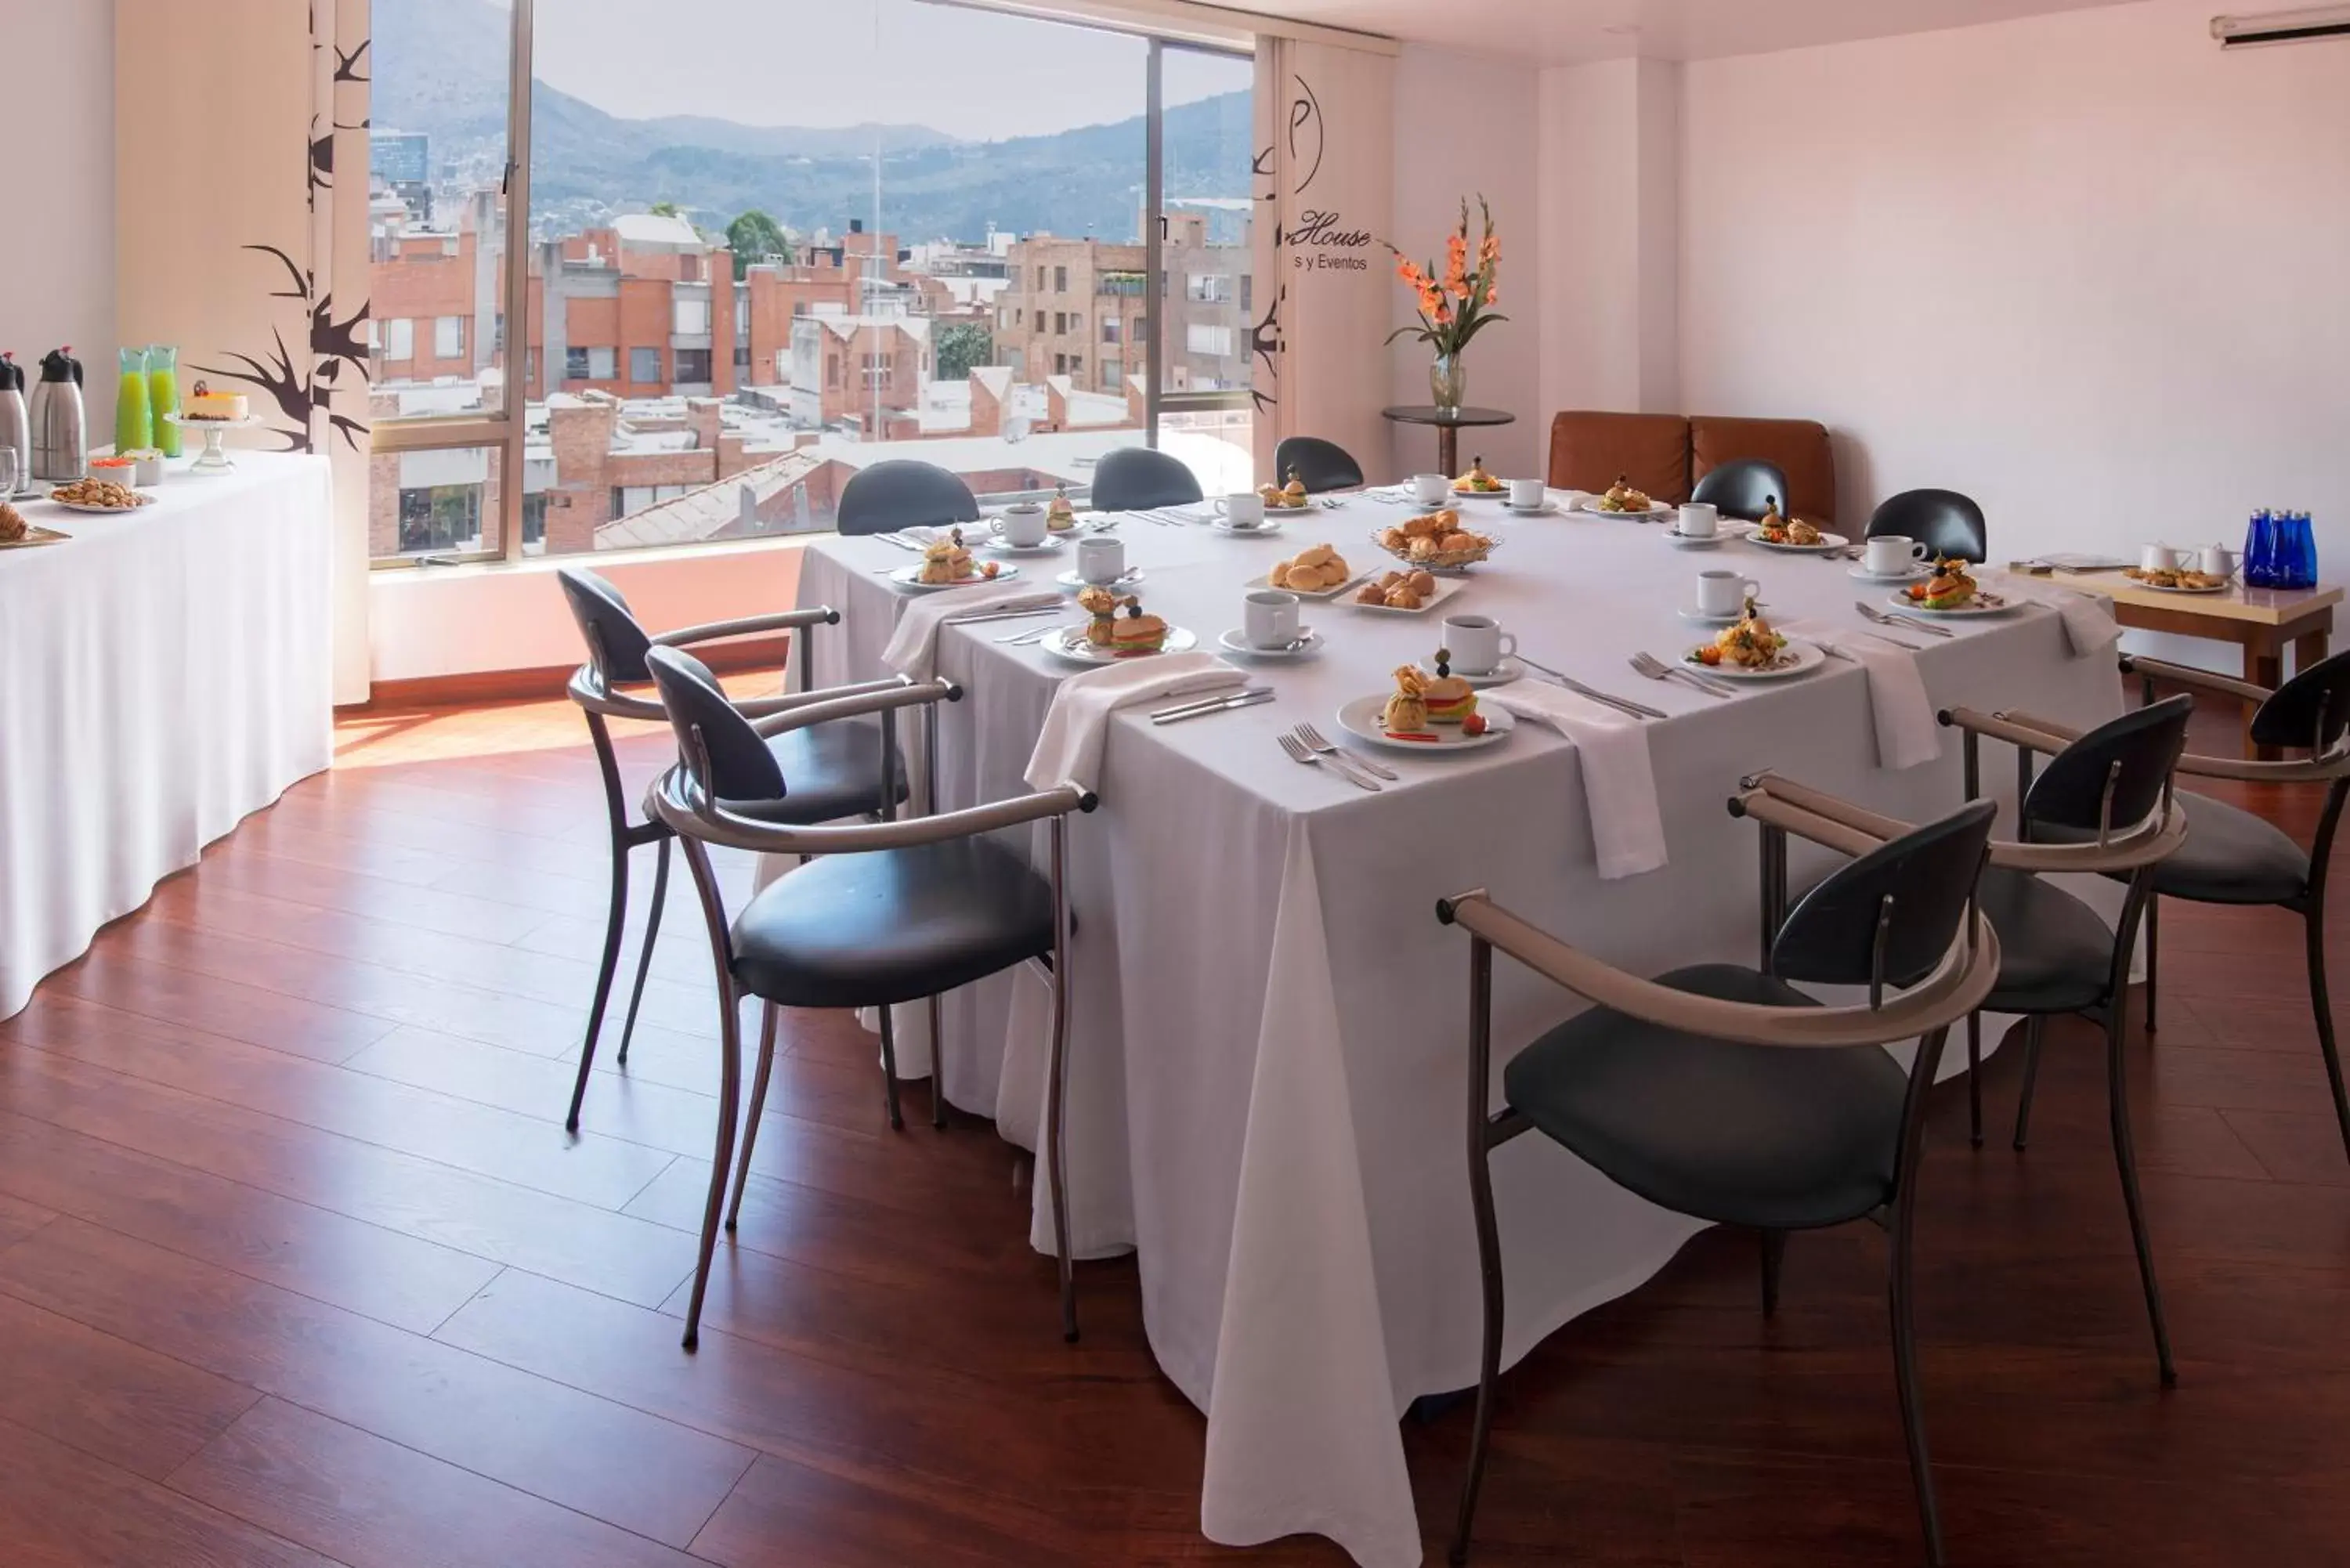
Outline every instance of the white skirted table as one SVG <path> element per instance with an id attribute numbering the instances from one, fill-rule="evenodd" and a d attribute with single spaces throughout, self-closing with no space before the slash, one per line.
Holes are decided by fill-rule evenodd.
<path id="1" fill-rule="evenodd" d="M 1268 704 L 1157 728 L 1137 710 L 1112 719 L 1098 782 L 1102 809 L 1072 824 L 1075 1009 L 1068 1127 L 1073 1241 L 1080 1257 L 1137 1249 L 1147 1329 L 1162 1370 L 1208 1416 L 1202 1531 L 1230 1544 L 1317 1532 L 1371 1565 L 1418 1563 L 1421 1542 L 1397 1420 L 1413 1398 L 1475 1383 L 1480 1288 L 1464 1155 L 1467 943 L 1435 919 L 1437 898 L 1476 887 L 1602 958 L 1645 973 L 1704 961 L 1753 961 L 1759 938 L 1757 831 L 1724 808 L 1742 774 L 1768 768 L 1915 820 L 1960 803 L 1960 742 L 1943 734 L 1939 757 L 1896 772 L 1880 764 L 1864 668 L 1845 661 L 1725 701 L 1640 679 L 1626 663 L 1636 650 L 1671 657 L 1711 633 L 1680 618 L 1700 567 L 1731 566 L 1758 579 L 1776 616 L 1861 627 L 1853 601 L 1890 592 L 1853 581 L 1846 562 L 1772 554 L 1742 542 L 1688 553 L 1653 525 L 1575 514 L 1517 519 L 1481 504 L 1471 518 L 1504 542 L 1439 614 L 1417 618 L 1309 602 L 1305 618 L 1326 641 L 1319 658 L 1250 669 L 1278 695 Z M 1274 734 L 1305 719 L 1335 736 L 1341 702 L 1388 688 L 1393 667 L 1433 657 L 1442 612 L 1494 616 L 1542 662 L 1668 712 L 1646 730 L 1669 864 L 1616 880 L 1600 877 L 1577 750 L 1550 728 L 1523 721 L 1507 743 L 1457 758 L 1383 753 L 1401 779 L 1374 795 L 1284 756 Z M 1505 1366 L 1562 1324 L 1650 1278 L 1700 1226 L 1623 1191 L 1545 1139 L 1523 1138 L 1493 1161 L 1508 1293 Z M 1244 588 L 1306 542 L 1331 541 L 1359 568 L 1382 562 L 1367 535 L 1414 510 L 1358 496 L 1260 540 L 1130 519 L 1119 526 L 1145 606 L 1210 645 L 1241 620 Z M 2121 711 L 2112 649 L 2079 652 L 2060 615 L 2033 604 L 1914 641 L 1927 696 L 1939 705 L 2011 706 L 2086 725 Z M 1014 794 L 1055 687 L 1073 669 L 1036 647 L 1000 641 L 1040 621 L 946 627 L 937 664 L 967 695 L 940 713 L 942 807 Z M 947 998 L 943 1057 L 950 1099 L 1035 1147 L 1045 1039 L 1024 981 L 999 977 Z M 799 598 L 841 608 L 846 626 L 816 642 L 818 685 L 871 677 L 906 598 L 883 575 L 914 558 L 878 538 L 827 540 L 805 556 Z M 1495 1065 L 1580 1005 L 1505 963 L 1495 977 Z M 1996 747 L 1984 780 L 2012 784 L 2012 754 Z M 1043 581 L 1071 565 L 1066 555 L 1024 569 Z M 1049 1243 L 1049 1211 L 1040 1201 L 1033 1239 Z"/>
<path id="2" fill-rule="evenodd" d="M 151 504 L 124 514 L 83 515 L 39 499 L 16 503 L 29 523 L 71 535 L 43 547 L 0 549 L 0 1018 L 22 1009 L 41 976 L 80 955 L 99 926 L 140 906 L 161 877 L 195 863 L 203 846 L 331 759 L 331 535 L 328 464 L 324 458 L 238 452 L 232 474 L 198 478 L 175 461 Z"/>

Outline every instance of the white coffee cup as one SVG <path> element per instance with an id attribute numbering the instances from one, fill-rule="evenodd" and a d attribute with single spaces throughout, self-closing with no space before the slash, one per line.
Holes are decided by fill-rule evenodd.
<path id="1" fill-rule="evenodd" d="M 1683 537 L 1697 538 L 1710 538 L 1717 534 L 1719 524 L 1718 507 L 1712 503 L 1690 502 L 1680 504 L 1675 531 Z"/>
<path id="2" fill-rule="evenodd" d="M 1126 574 L 1123 542 L 1117 537 L 1103 534 L 1097 534 L 1079 540 L 1076 546 L 1077 576 L 1087 584 L 1107 585 L 1115 583 Z"/>
<path id="3" fill-rule="evenodd" d="M 1748 597 L 1760 596 L 1761 584 L 1739 572 L 1724 569 L 1700 571 L 1698 575 L 1698 609 L 1711 618 L 1741 615 Z"/>
<path id="4" fill-rule="evenodd" d="M 1885 535 L 1872 537 L 1865 541 L 1864 564 L 1869 573 L 1882 576 L 1889 576 L 1907 572 L 1929 555 L 1928 547 L 1922 543 L 1902 535 Z"/>
<path id="5" fill-rule="evenodd" d="M 1482 675 L 1494 671 L 1505 659 L 1514 654 L 1518 643 L 1513 635 L 1503 631 L 1494 618 L 1479 615 L 1460 615 L 1447 618 L 1442 624 L 1444 642 L 1452 668 L 1465 674 Z"/>
<path id="6" fill-rule="evenodd" d="M 1545 483 L 1541 478 L 1529 479 L 1513 479 L 1509 482 L 1509 502 L 1512 507 L 1522 510 L 1538 510 L 1544 504 L 1547 499 Z"/>
<path id="7" fill-rule="evenodd" d="M 1040 545 L 1048 537 L 1049 528 L 1048 515 L 1044 508 L 1033 503 L 1018 503 L 1005 508 L 998 519 L 999 533 L 1005 543 L 1017 547 L 1033 547 Z"/>
<path id="8" fill-rule="evenodd" d="M 2214 544 L 2201 547 L 2199 557 L 2199 567 L 2201 572 L 2211 576 L 2225 578 L 2233 576 L 2240 564 L 2238 554 L 2223 545 Z"/>
<path id="9" fill-rule="evenodd" d="M 1263 649 L 1285 649 L 1300 639 L 1300 600 L 1296 595 L 1281 590 L 1261 589 L 1247 594 L 1244 604 L 1243 638 L 1250 647 Z"/>
<path id="10" fill-rule="evenodd" d="M 2149 573 L 2176 571 L 2180 567 L 2179 553 L 2172 547 L 2159 544 L 2149 544 L 2142 546 L 2140 566 L 2142 571 Z"/>
<path id="11" fill-rule="evenodd" d="M 1443 474 L 1421 473 L 1413 475 L 1410 482 L 1413 499 L 1419 505 L 1430 507 L 1440 505 L 1450 497 L 1451 480 Z"/>
<path id="12" fill-rule="evenodd" d="M 1262 526 L 1264 521 L 1264 504 L 1262 496 L 1253 492 L 1240 492 L 1223 496 L 1215 503 L 1216 509 L 1235 529 L 1253 529 Z"/>

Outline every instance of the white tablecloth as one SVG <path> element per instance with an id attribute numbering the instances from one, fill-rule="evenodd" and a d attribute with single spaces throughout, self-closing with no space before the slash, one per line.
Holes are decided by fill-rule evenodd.
<path id="1" fill-rule="evenodd" d="M 0 1017 L 20 1010 L 41 976 L 80 955 L 99 926 L 140 906 L 160 878 L 195 863 L 203 847 L 331 759 L 329 468 L 325 459 L 238 452 L 233 474 L 196 478 L 176 461 L 151 505 L 123 515 L 81 515 L 41 500 L 16 503 L 29 523 L 71 534 L 67 543 L 0 552 Z"/>
<path id="2" fill-rule="evenodd" d="M 1637 677 L 1626 660 L 1639 649 L 1669 659 L 1709 633 L 1679 618 L 1700 567 L 1732 566 L 1760 579 L 1773 613 L 1859 625 L 1853 600 L 1888 593 L 1849 579 L 1847 565 L 1732 543 L 1705 553 L 1677 549 L 1656 526 L 1575 515 L 1523 520 L 1479 504 L 1471 517 L 1505 544 L 1443 609 L 1492 614 L 1540 660 L 1671 715 L 1648 728 L 1670 864 L 1623 881 L 1597 879 L 1575 753 L 1558 734 L 1528 723 L 1504 745 L 1451 759 L 1381 753 L 1404 780 L 1374 795 L 1283 757 L 1274 735 L 1302 719 L 1336 736 L 1335 710 L 1438 646 L 1440 622 L 1309 602 L 1305 619 L 1330 640 L 1318 659 L 1252 668 L 1280 692 L 1273 703 L 1162 728 L 1132 712 L 1113 722 L 1099 786 L 1103 808 L 1073 826 L 1073 900 L 1077 916 L 1070 1124 L 1072 1232 L 1080 1256 L 1138 1248 L 1148 1332 L 1162 1369 L 1209 1417 L 1202 1530 L 1236 1545 L 1305 1530 L 1331 1536 L 1366 1564 L 1417 1563 L 1421 1549 L 1396 1420 L 1413 1397 L 1473 1385 L 1479 1340 L 1479 1281 L 1463 1158 L 1468 944 L 1433 918 L 1438 898 L 1474 887 L 1606 959 L 1646 973 L 1703 960 L 1752 961 L 1757 947 L 1757 831 L 1724 810 L 1741 775 L 1768 768 L 1915 819 L 1950 810 L 1961 797 L 1956 733 L 1937 760 L 1897 774 L 1879 768 L 1864 673 L 1844 662 L 1724 701 Z M 1648 1279 L 1700 1226 L 1620 1190 L 1546 1139 L 1522 1138 L 1493 1162 L 1508 1288 L 1505 1366 L 1561 1324 Z M 1357 498 L 1260 540 L 1128 519 L 1120 527 L 1146 607 L 1211 640 L 1239 622 L 1243 587 L 1304 543 L 1332 541 L 1358 567 L 1385 563 L 1367 535 L 1412 510 Z M 1039 649 L 996 642 L 1033 622 L 947 628 L 939 668 L 969 693 L 941 715 L 941 800 L 949 807 L 1014 794 L 1063 664 Z M 2084 724 L 2120 711 L 2112 658 L 2074 659 L 2054 612 L 2034 606 L 1920 643 L 1923 680 L 1937 704 L 2013 705 Z M 1041 1100 L 1042 1016 L 1025 981 L 998 979 L 947 999 L 949 1097 L 1033 1147 Z M 805 557 L 800 602 L 841 607 L 846 624 L 816 642 L 819 685 L 870 676 L 903 597 L 879 573 L 910 558 L 883 541 L 829 540 Z M 1580 1004 L 1504 962 L 1495 977 L 1495 1065 Z M 1985 783 L 2012 789 L 2012 753 L 1986 745 Z M 1796 852 L 1798 886 L 1832 857 Z M 1041 1201 L 1033 1239 L 1050 1241 Z"/>

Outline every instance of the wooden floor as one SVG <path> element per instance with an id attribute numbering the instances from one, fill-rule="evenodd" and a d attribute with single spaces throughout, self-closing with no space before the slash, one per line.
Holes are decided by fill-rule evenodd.
<path id="1" fill-rule="evenodd" d="M 698 1358 L 676 1345 L 713 1118 L 710 986 L 694 911 L 675 894 L 627 1075 L 602 1063 L 576 1140 L 559 1127 L 606 897 L 599 794 L 575 714 L 550 705 L 347 723 L 338 770 L 290 791 L 47 982 L 0 1038 L 0 1561 L 11 1564 L 421 1566 L 1138 1564 L 1218 1557 L 1299 1564 L 1343 1561 L 1317 1540 L 1229 1553 L 1197 1534 L 1203 1422 L 1154 1371 L 1130 1261 L 1084 1267 L 1085 1342 L 1059 1343 L 1049 1264 L 1027 1250 L 1023 1163 L 982 1123 L 933 1133 L 917 1087 L 904 1134 L 886 1131 L 869 1044 L 837 1016 L 793 1016 L 738 1242 L 721 1260 Z M 2325 1101 L 2291 916 L 2168 909 L 2159 1035 L 2131 1056 L 2147 1190 L 2182 1380 L 2158 1392 L 2105 1128 L 2100 1058 L 2085 1029 L 2054 1033 L 2029 1155 L 1965 1146 L 1962 1092 L 1939 1103 L 1919 1217 L 1924 1384 L 1953 1561 L 1962 1564 L 2319 1564 L 2349 1563 L 2350 1176 Z M 1478 1561 L 1627 1565 L 1906 1564 L 1920 1559 L 1890 1379 L 1879 1234 L 1865 1226 L 1794 1241 L 1779 1317 L 1759 1317 L 1751 1238 L 1709 1233 L 1651 1284 L 1561 1332 L 1504 1381 Z M 1405 1430 L 1423 1522 L 1447 1522 L 1465 1453 L 1465 1409 Z M 2020 1052 L 1986 1073 L 1994 1118 L 2012 1114 Z M 2256 801 L 2305 837 L 2315 801 L 2299 793 Z M 627 742 L 642 772 L 664 744 L 649 733 Z"/>

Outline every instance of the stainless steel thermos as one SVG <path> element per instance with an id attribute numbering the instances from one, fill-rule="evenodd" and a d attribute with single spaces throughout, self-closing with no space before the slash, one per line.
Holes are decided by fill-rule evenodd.
<path id="1" fill-rule="evenodd" d="M 31 451 L 29 417 L 24 391 L 25 373 L 9 353 L 0 353 L 0 450 L 12 453 L 15 461 L 9 468 L 12 487 L 28 487 L 31 482 Z"/>
<path id="2" fill-rule="evenodd" d="M 80 479 L 87 474 L 88 453 L 87 422 L 82 389 L 83 367 L 67 347 L 51 351 L 41 359 L 41 377 L 32 394 L 29 410 L 32 449 L 32 475 L 36 480 L 65 482 Z"/>

